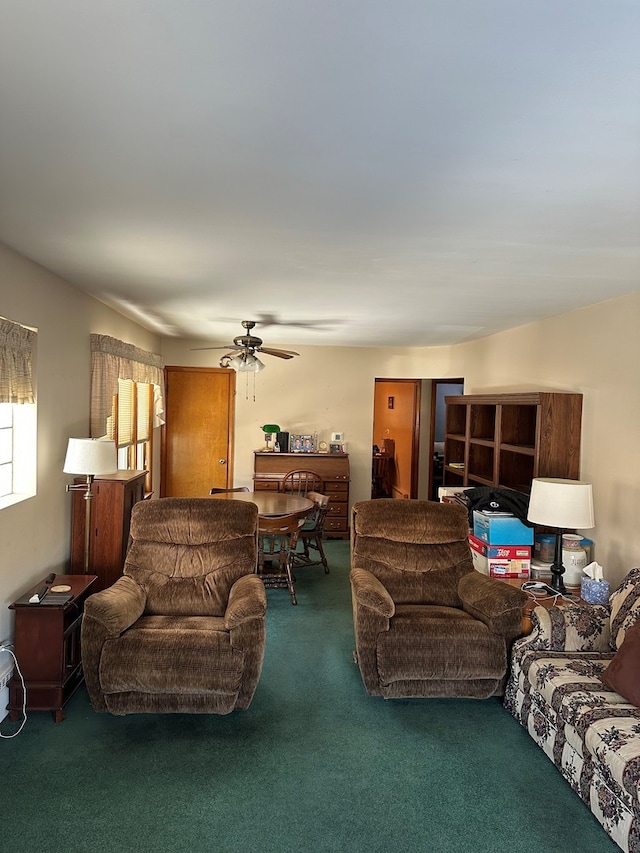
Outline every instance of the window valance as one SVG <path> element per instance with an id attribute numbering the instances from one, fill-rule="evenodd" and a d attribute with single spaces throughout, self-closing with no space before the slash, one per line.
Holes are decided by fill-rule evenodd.
<path id="1" fill-rule="evenodd" d="M 128 379 L 137 382 L 152 384 L 154 388 L 154 397 L 155 427 L 163 423 L 164 405 L 164 359 L 160 356 L 106 335 L 91 334 L 91 437 L 100 437 L 106 433 L 107 418 L 112 414 L 112 399 L 118 392 L 118 379 Z"/>
<path id="2" fill-rule="evenodd" d="M 32 373 L 32 358 L 37 336 L 36 332 L 19 324 L 0 317 L 0 403 L 16 403 L 20 404 L 31 403 L 35 402 Z"/>

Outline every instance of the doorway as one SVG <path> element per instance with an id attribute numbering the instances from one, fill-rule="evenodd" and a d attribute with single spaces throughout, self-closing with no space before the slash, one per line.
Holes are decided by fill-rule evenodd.
<path id="1" fill-rule="evenodd" d="M 420 437 L 421 380 L 411 379 L 375 379 L 372 452 L 372 497 L 389 497 L 403 499 L 416 498 L 418 493 L 418 469 Z M 384 483 L 373 477 L 376 460 L 386 456 Z"/>
<path id="2" fill-rule="evenodd" d="M 165 371 L 166 395 L 165 399 L 166 421 L 162 434 L 161 467 L 161 497 L 202 497 L 208 495 L 211 488 L 231 488 L 233 484 L 233 427 L 234 423 L 235 371 L 221 368 L 209 368 L 166 366 Z"/>
<path id="3" fill-rule="evenodd" d="M 446 410 L 445 397 L 449 395 L 461 395 L 464 391 L 464 379 L 434 379 L 431 383 L 431 419 L 430 442 L 430 472 L 428 488 L 429 499 L 436 501 L 439 499 L 438 490 L 443 483 L 444 445 L 446 425 Z"/>
<path id="4" fill-rule="evenodd" d="M 374 391 L 372 485 L 372 497 L 417 498 L 423 500 L 438 500 L 438 489 L 442 482 L 445 424 L 445 396 L 464 393 L 464 378 L 438 378 L 433 379 L 376 379 Z M 375 449 L 381 450 L 389 438 L 396 445 L 390 467 L 390 484 L 380 483 L 374 468 L 376 461 Z"/>

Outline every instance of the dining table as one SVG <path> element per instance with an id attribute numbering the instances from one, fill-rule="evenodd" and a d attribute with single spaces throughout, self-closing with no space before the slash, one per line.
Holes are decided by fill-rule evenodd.
<path id="1" fill-rule="evenodd" d="M 283 492 L 265 490 L 252 492 L 235 491 L 231 492 L 220 492 L 207 496 L 213 499 L 237 500 L 256 503 L 259 517 L 275 517 L 294 514 L 300 517 L 305 516 L 314 508 L 313 502 L 304 496 Z"/>

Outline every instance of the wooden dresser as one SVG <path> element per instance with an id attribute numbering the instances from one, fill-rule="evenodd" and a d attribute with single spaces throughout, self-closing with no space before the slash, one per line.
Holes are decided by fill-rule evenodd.
<path id="1" fill-rule="evenodd" d="M 349 458 L 346 454 L 254 452 L 254 490 L 278 490 L 281 481 L 288 472 L 299 469 L 312 470 L 320 476 L 324 483 L 324 493 L 330 498 L 329 509 L 325 524 L 325 538 L 349 539 L 348 520 L 349 492 Z"/>
<path id="2" fill-rule="evenodd" d="M 145 480 L 147 472 L 143 470 L 123 470 L 112 475 L 96 477 L 93 483 L 93 494 L 91 512 L 90 572 L 99 577 L 92 589 L 92 593 L 110 586 L 122 575 L 129 534 L 131 512 L 135 503 L 145 497 Z M 70 573 L 82 574 L 84 566 L 84 542 L 85 512 L 84 491 L 73 491 L 71 559 Z M 83 483 L 85 478 L 78 478 L 75 483 Z"/>

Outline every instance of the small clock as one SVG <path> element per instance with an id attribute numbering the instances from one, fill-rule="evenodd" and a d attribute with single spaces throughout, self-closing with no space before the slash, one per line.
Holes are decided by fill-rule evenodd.
<path id="1" fill-rule="evenodd" d="M 326 441 L 320 441 L 318 445 L 318 449 L 320 453 L 327 453 L 328 451 L 328 445 Z"/>

